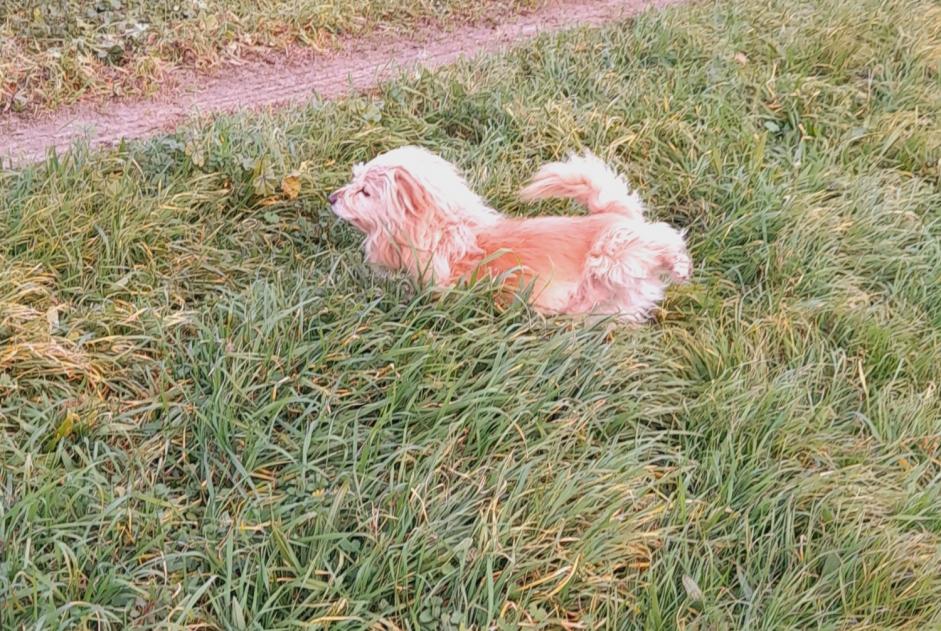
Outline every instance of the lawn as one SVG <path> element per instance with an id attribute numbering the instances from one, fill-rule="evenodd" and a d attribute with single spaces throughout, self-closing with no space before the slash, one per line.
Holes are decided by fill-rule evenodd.
<path id="1" fill-rule="evenodd" d="M 176 77 L 178 69 L 210 69 L 224 62 L 260 56 L 276 51 L 322 51 L 331 49 L 338 37 L 404 33 L 422 27 L 446 28 L 457 22 L 491 20 L 540 5 L 541 0 L 15 0 L 13 0 L 0 1 L 0 112 L 52 108 L 71 103 L 84 97 L 101 98 L 147 95 Z"/>
<path id="2" fill-rule="evenodd" d="M 273 115 L 244 114 L 99 154 L 80 151 L 0 178 L 0 628 L 465 629 L 933 629 L 941 626 L 941 10 L 933 0 L 730 0 L 677 7 L 605 29 L 544 38 L 513 53 L 403 80 L 372 95 Z M 357 234 L 330 216 L 324 195 L 346 180 L 352 164 L 403 142 L 421 142 L 460 164 L 476 189 L 508 213 L 581 212 L 564 204 L 522 205 L 514 193 L 538 163 L 588 146 L 626 172 L 660 218 L 687 228 L 697 269 L 692 284 L 672 290 L 656 322 L 639 329 L 606 330 L 492 306 L 489 287 L 462 288 L 437 299 L 399 279 L 380 279 L 364 267 Z"/>

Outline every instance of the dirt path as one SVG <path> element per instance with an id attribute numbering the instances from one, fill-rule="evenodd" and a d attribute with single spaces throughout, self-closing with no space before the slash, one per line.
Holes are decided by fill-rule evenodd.
<path id="1" fill-rule="evenodd" d="M 182 81 L 183 88 L 141 101 L 82 104 L 42 117 L 0 116 L 0 165 L 20 165 L 41 159 L 50 147 L 64 152 L 74 141 L 85 138 L 92 147 L 115 144 L 124 138 L 144 138 L 172 129 L 190 117 L 249 108 L 287 105 L 307 102 L 314 96 L 330 99 L 365 90 L 416 67 L 433 68 L 482 53 L 491 53 L 542 34 L 584 25 L 597 25 L 628 16 L 650 6 L 662 6 L 679 0 L 554 0 L 537 11 L 512 18 L 495 27 L 466 26 L 445 32 L 420 32 L 410 39 L 382 39 L 377 36 L 349 42 L 336 54 L 313 55 L 301 61 L 286 56 L 240 66 L 231 66 L 211 76 L 192 76 Z"/>

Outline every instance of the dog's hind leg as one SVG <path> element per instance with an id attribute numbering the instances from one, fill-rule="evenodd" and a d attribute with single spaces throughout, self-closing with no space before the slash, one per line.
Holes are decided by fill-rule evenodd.
<path id="1" fill-rule="evenodd" d="M 622 222 L 608 230 L 599 237 L 588 254 L 583 277 L 566 310 L 571 313 L 580 312 L 616 315 L 623 320 L 637 322 L 645 321 L 654 307 L 662 300 L 668 279 L 674 282 L 684 282 L 690 277 L 692 265 L 681 233 L 665 223 Z"/>

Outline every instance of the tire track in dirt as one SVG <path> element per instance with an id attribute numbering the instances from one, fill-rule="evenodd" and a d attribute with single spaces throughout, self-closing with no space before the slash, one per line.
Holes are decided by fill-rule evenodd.
<path id="1" fill-rule="evenodd" d="M 124 139 L 146 138 L 172 129 L 192 117 L 237 110 L 302 104 L 315 98 L 332 99 L 359 92 L 418 68 L 433 69 L 466 57 L 496 52 L 544 34 L 581 26 L 595 26 L 628 17 L 650 7 L 662 7 L 682 0 L 553 0 L 538 10 L 506 19 L 502 24 L 493 27 L 465 26 L 446 31 L 418 32 L 415 37 L 383 39 L 376 35 L 346 42 L 338 52 L 312 55 L 302 61 L 285 56 L 238 66 L 229 66 L 209 76 L 192 75 L 183 80 L 183 89 L 168 91 L 146 100 L 81 104 L 39 117 L 0 115 L 0 166 L 28 164 L 42 159 L 53 147 L 60 155 L 77 140 L 86 140 L 92 148 L 113 145 Z"/>

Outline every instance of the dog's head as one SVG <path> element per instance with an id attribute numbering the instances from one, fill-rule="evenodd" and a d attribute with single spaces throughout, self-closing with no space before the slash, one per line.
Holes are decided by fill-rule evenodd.
<path id="1" fill-rule="evenodd" d="M 417 276 L 432 272 L 439 281 L 448 282 L 453 259 L 464 256 L 475 247 L 472 228 L 496 221 L 499 215 L 489 208 L 471 191 L 452 165 L 438 156 L 418 147 L 402 147 L 379 156 L 368 163 L 354 167 L 352 181 L 330 195 L 329 200 L 334 213 L 354 226 L 366 235 L 365 249 L 369 262 L 389 269 L 409 271 Z"/>
<path id="2" fill-rule="evenodd" d="M 397 234 L 408 224 L 418 222 L 434 211 L 432 199 L 406 165 L 386 164 L 379 163 L 378 159 L 366 164 L 356 165 L 353 170 L 353 177 L 350 182 L 330 195 L 329 199 L 333 212 L 368 236 L 381 232 Z"/>

